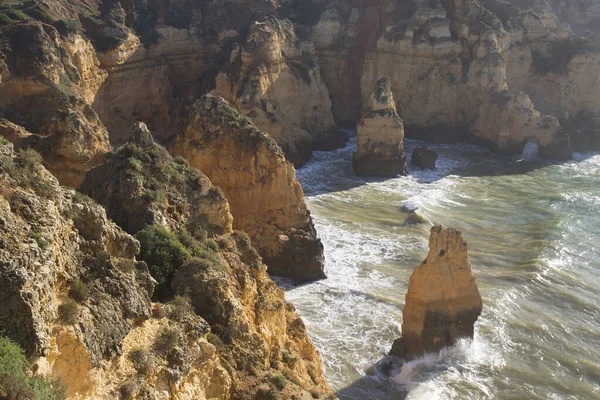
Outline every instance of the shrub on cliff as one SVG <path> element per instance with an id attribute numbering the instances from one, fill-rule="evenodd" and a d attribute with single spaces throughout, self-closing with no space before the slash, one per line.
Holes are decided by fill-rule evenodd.
<path id="1" fill-rule="evenodd" d="M 38 377 L 29 377 L 29 364 L 21 348 L 6 337 L 0 336 L 0 398 L 13 399 L 58 400 L 66 399 L 64 390 L 59 382 L 52 382 L 46 379 Z"/>
<path id="2" fill-rule="evenodd" d="M 155 294 L 159 298 L 165 295 L 171 283 L 175 271 L 179 268 L 192 257 L 188 250 L 185 247 L 174 235 L 162 226 L 150 225 L 139 231 L 135 236 L 140 242 L 141 247 L 140 258 L 148 264 L 149 272 L 158 283 Z"/>

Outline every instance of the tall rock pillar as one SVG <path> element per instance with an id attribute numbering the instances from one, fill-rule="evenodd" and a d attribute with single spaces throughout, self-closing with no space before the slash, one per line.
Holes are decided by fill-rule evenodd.
<path id="1" fill-rule="evenodd" d="M 453 344 L 461 337 L 473 337 L 475 323 L 482 311 L 482 301 L 467 253 L 467 245 L 464 241 L 460 232 L 454 229 L 435 225 L 430 231 L 429 250 L 427 257 L 411 275 L 403 314 L 402 337 L 395 341 L 389 354 L 408 360 L 436 351 Z"/>
<path id="2" fill-rule="evenodd" d="M 369 103 L 365 110 L 361 121 L 357 128 L 357 152 L 354 153 L 353 166 L 358 176 L 370 176 L 393 177 L 405 172 L 406 159 L 403 150 L 404 128 L 403 122 L 397 113 L 391 89 L 391 84 L 388 77 L 383 76 L 378 81 Z"/>

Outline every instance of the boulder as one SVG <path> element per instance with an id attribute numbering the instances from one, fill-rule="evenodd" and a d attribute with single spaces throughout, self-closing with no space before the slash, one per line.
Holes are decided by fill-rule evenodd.
<path id="1" fill-rule="evenodd" d="M 436 165 L 436 161 L 438 157 L 438 153 L 430 149 L 428 149 L 426 145 L 414 149 L 411 157 L 411 165 L 415 165 L 422 169 L 435 169 Z"/>
<path id="2" fill-rule="evenodd" d="M 429 243 L 429 255 L 411 275 L 403 314 L 402 337 L 394 342 L 390 354 L 407 360 L 438 351 L 444 347 L 452 345 L 459 339 L 465 337 L 473 338 L 474 325 L 482 310 L 482 300 L 478 290 L 477 283 L 468 258 L 467 247 L 460 232 L 454 229 L 435 226 L 431 229 Z"/>
<path id="3" fill-rule="evenodd" d="M 358 176 L 369 176 L 392 177 L 405 173 L 406 160 L 403 150 L 404 128 L 402 120 L 397 113 L 392 93 L 389 79 L 384 76 L 378 80 L 368 106 L 365 110 L 361 121 L 357 128 L 357 152 L 354 153 L 353 166 Z"/>

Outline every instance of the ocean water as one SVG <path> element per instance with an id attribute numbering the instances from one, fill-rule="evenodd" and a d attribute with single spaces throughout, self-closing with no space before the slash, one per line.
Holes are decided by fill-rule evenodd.
<path id="1" fill-rule="evenodd" d="M 325 375 L 340 399 L 600 399 L 600 155 L 578 153 L 573 161 L 559 165 L 538 159 L 535 143 L 529 143 L 522 155 L 511 157 L 495 155 L 480 147 L 465 144 L 429 146 L 439 153 L 437 171 L 421 171 L 410 168 L 409 175 L 389 180 L 356 178 L 350 161 L 356 144 L 353 138 L 345 148 L 332 152 L 316 152 L 312 161 L 297 171 L 319 234 L 325 246 L 327 280 L 295 288 L 280 280 L 305 322 L 310 336 L 323 358 Z M 474 340 L 462 340 L 457 345 L 403 365 L 386 356 L 394 339 L 401 335 L 402 313 L 409 274 L 426 257 L 429 229 L 435 223 L 460 229 L 469 246 L 469 253 L 483 299 L 483 313 L 476 324 Z M 405 146 L 407 157 L 420 142 L 408 140 Z"/>

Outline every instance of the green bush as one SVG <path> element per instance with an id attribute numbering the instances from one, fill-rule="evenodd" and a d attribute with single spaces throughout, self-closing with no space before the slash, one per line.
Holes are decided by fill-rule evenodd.
<path id="1" fill-rule="evenodd" d="M 10 143 L 7 139 L 2 136 L 0 136 L 0 145 L 8 145 Z"/>
<path id="2" fill-rule="evenodd" d="M 179 331 L 174 328 L 168 328 L 161 332 L 155 339 L 153 346 L 154 350 L 160 355 L 164 355 L 168 354 L 171 350 L 175 349 L 179 345 L 181 341 L 181 337 Z"/>
<path id="3" fill-rule="evenodd" d="M 283 390 L 287 384 L 287 379 L 282 375 L 277 375 L 272 378 L 273 383 L 278 390 Z"/>
<path id="4" fill-rule="evenodd" d="M 38 245 L 42 251 L 45 251 L 49 246 L 49 244 L 45 239 L 42 234 L 38 231 L 31 231 L 29 234 L 30 237 L 35 240 Z"/>
<path id="5" fill-rule="evenodd" d="M 60 306 L 59 304 L 58 310 L 59 318 L 61 322 L 67 325 L 73 325 L 77 322 L 79 307 L 77 302 L 71 298 L 67 298 Z"/>
<path id="6" fill-rule="evenodd" d="M 216 350 L 222 350 L 225 348 L 225 344 L 223 342 L 216 334 L 212 333 L 208 333 L 206 337 L 207 341 L 213 345 L 218 349 Z"/>
<path id="7" fill-rule="evenodd" d="M 145 348 L 141 347 L 137 347 L 130 352 L 128 356 L 134 367 L 139 374 L 146 376 L 151 372 L 153 367 L 152 356 L 149 351 Z"/>
<path id="8" fill-rule="evenodd" d="M 150 225 L 139 231 L 135 236 L 141 245 L 140 258 L 148 264 L 150 274 L 159 283 L 154 295 L 161 296 L 170 286 L 174 273 L 187 261 L 191 259 L 191 255 L 182 243 L 171 233 L 163 227 L 155 225 Z"/>
<path id="9" fill-rule="evenodd" d="M 89 288 L 89 284 L 83 282 L 79 280 L 75 280 L 71 285 L 69 292 L 69 297 L 79 303 L 83 302 L 88 298 L 90 289 Z"/>
<path id="10" fill-rule="evenodd" d="M 6 337 L 0 336 L 0 398 L 13 399 L 56 400 L 62 400 L 66 398 L 63 386 L 57 381 L 52 381 L 39 377 L 29 377 L 29 364 L 21 348 L 16 344 Z"/>
<path id="11" fill-rule="evenodd" d="M 62 19 L 57 21 L 53 24 L 54 26 L 61 34 L 66 35 L 73 33 L 76 33 L 79 29 L 79 27 L 76 19 L 67 19 L 69 20 Z"/>
<path id="12" fill-rule="evenodd" d="M 180 321 L 189 313 L 193 312 L 190 302 L 189 298 L 177 295 L 173 300 L 169 302 L 169 317 L 176 321 Z"/>

